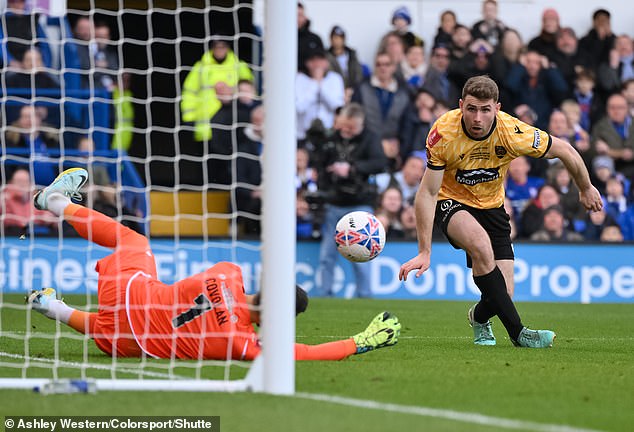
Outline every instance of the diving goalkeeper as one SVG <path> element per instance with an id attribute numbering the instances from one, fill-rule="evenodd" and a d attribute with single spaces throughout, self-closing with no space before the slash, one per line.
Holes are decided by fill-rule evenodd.
<path id="1" fill-rule="evenodd" d="M 150 356 L 155 358 L 252 360 L 261 352 L 260 344 L 252 323 L 260 323 L 259 294 L 245 295 L 240 267 L 232 263 L 221 262 L 198 274 L 169 285 L 160 282 L 157 277 L 155 260 L 146 237 L 141 235 L 98 212 L 71 202 L 71 198 L 82 199 L 79 190 L 88 179 L 88 172 L 81 168 L 72 168 L 63 172 L 47 187 L 35 195 L 34 204 L 37 209 L 48 210 L 68 221 L 81 236 L 99 245 L 114 249 L 112 254 L 98 261 L 96 268 L 98 275 L 98 312 L 85 312 L 70 307 L 57 298 L 54 288 L 33 291 L 26 301 L 32 308 L 51 319 L 55 319 L 92 338 L 99 349 L 111 356 L 128 357 Z M 295 344 L 295 356 L 296 360 L 338 360 L 375 349 L 396 344 L 400 333 L 401 325 L 396 317 L 388 312 L 382 312 L 374 318 L 366 330 L 350 338 L 318 345 Z M 309 298 L 300 287 L 296 287 L 296 314 L 305 311 Z"/>

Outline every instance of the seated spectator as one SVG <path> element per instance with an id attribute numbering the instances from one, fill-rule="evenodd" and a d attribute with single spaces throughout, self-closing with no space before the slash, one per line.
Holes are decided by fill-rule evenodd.
<path id="1" fill-rule="evenodd" d="M 119 57 L 117 48 L 111 39 L 111 32 L 108 24 L 102 21 L 95 22 L 93 28 L 93 22 L 87 17 L 80 17 L 75 26 L 75 36 L 77 40 L 77 54 L 79 58 L 80 68 L 85 71 L 82 75 L 82 87 L 87 88 L 104 89 L 109 91 L 113 90 L 119 68 Z M 94 33 L 94 39 L 91 37 Z"/>
<path id="2" fill-rule="evenodd" d="M 622 173 L 630 178 L 634 176 L 634 123 L 629 115 L 627 101 L 621 94 L 614 94 L 607 99 L 607 115 L 597 122 L 592 130 L 591 137 L 591 142 L 594 152 L 599 155 L 606 155 L 612 158 L 615 162 L 615 167 L 617 171 Z"/>
<path id="3" fill-rule="evenodd" d="M 548 8 L 543 11 L 542 18 L 542 25 L 540 34 L 528 42 L 528 49 L 537 52 L 546 57 L 551 61 L 555 60 L 557 48 L 556 43 L 556 38 L 560 28 L 560 21 L 558 12 L 552 8 Z"/>
<path id="4" fill-rule="evenodd" d="M 565 115 L 568 129 L 571 133 L 569 142 L 573 145 L 582 156 L 590 150 L 590 136 L 582 127 L 580 123 L 581 122 L 582 114 L 579 104 L 574 100 L 570 99 L 565 99 L 561 105 L 561 112 Z"/>
<path id="5" fill-rule="evenodd" d="M 565 221 L 562 208 L 558 205 L 553 205 L 544 209 L 543 213 L 542 228 L 531 235 L 530 239 L 534 241 L 544 241 L 571 242 L 582 241 L 583 237 L 578 233 L 566 229 Z"/>
<path id="6" fill-rule="evenodd" d="M 425 153 L 421 151 L 412 154 L 407 158 L 401 170 L 393 173 L 381 173 L 376 176 L 376 183 L 378 188 L 378 192 L 382 193 L 390 187 L 395 186 L 400 190 L 404 201 L 406 201 L 414 198 L 426 168 L 426 160 Z"/>
<path id="7" fill-rule="evenodd" d="M 473 40 L 471 35 L 471 31 L 465 26 L 460 24 L 457 24 L 452 35 L 452 39 L 450 47 L 450 60 L 452 63 L 462 58 L 469 52 L 469 48 Z"/>
<path id="8" fill-rule="evenodd" d="M 623 236 L 624 240 L 629 241 L 634 241 L 634 204 L 628 205 L 628 207 L 624 215 L 623 214 L 618 222 L 621 229 Z"/>
<path id="9" fill-rule="evenodd" d="M 605 110 L 603 100 L 594 92 L 595 82 L 595 75 L 591 70 L 582 68 L 577 73 L 575 83 L 575 87 L 573 90 L 573 99 L 579 104 L 581 111 L 580 125 L 585 131 L 589 133 L 596 122 L 602 117 Z"/>
<path id="10" fill-rule="evenodd" d="M 398 169 L 402 162 L 400 158 L 400 143 L 398 137 L 410 104 L 409 92 L 399 84 L 395 77 L 396 66 L 387 53 L 380 52 L 375 58 L 375 71 L 371 78 L 362 83 L 354 94 L 352 100 L 361 104 L 365 113 L 365 121 L 366 129 L 382 139 L 382 145 L 386 156 L 390 161 L 391 170 Z"/>
<path id="11" fill-rule="evenodd" d="M 37 48 L 32 48 L 26 50 L 23 54 L 22 60 L 20 63 L 20 69 L 16 72 L 7 73 L 6 78 L 6 86 L 12 88 L 47 89 L 60 88 L 59 80 L 52 74 L 44 70 L 44 66 L 41 54 Z"/>
<path id="12" fill-rule="evenodd" d="M 626 81 L 622 84 L 621 93 L 625 98 L 628 104 L 628 108 L 629 116 L 634 118 L 634 79 L 631 79 Z"/>
<path id="13" fill-rule="evenodd" d="M 413 96 L 422 87 L 427 69 L 427 65 L 425 61 L 424 46 L 423 44 L 409 46 L 405 53 L 405 57 L 398 66 L 396 74 L 396 78 L 407 84 L 407 87 Z"/>
<path id="14" fill-rule="evenodd" d="M 19 166 L 11 175 L 7 183 L 1 190 L 0 215 L 2 219 L 2 223 L 4 235 L 9 236 L 18 236 L 24 234 L 30 234 L 31 223 L 33 224 L 34 232 L 40 234 L 44 234 L 57 230 L 58 222 L 59 218 L 48 211 L 37 210 L 33 206 L 33 192 L 29 170 Z"/>
<path id="15" fill-rule="evenodd" d="M 499 100 L 503 107 L 511 107 L 511 97 L 508 90 L 505 85 L 505 79 L 513 65 L 517 63 L 524 47 L 522 39 L 519 33 L 513 29 L 507 28 L 502 35 L 500 41 L 490 59 L 490 72 L 491 76 L 498 84 L 500 92 Z"/>
<path id="16" fill-rule="evenodd" d="M 416 45 L 422 45 L 422 39 L 411 31 L 410 27 L 412 20 L 409 10 L 406 6 L 401 6 L 394 11 L 391 22 L 393 27 L 393 31 L 401 37 L 404 43 L 404 48 L 405 50 L 410 47 Z"/>
<path id="17" fill-rule="evenodd" d="M 572 180 L 570 174 L 561 161 L 550 166 L 547 172 L 547 182 L 556 189 L 560 196 L 560 201 L 564 211 L 564 215 L 567 220 L 571 221 L 575 224 L 585 218 L 586 212 L 579 199 L 579 193 L 578 189 Z"/>
<path id="18" fill-rule="evenodd" d="M 330 40 L 331 44 L 327 54 L 331 70 L 341 75 L 344 81 L 344 85 L 346 90 L 346 101 L 349 101 L 353 91 L 364 79 L 363 68 L 359 60 L 355 50 L 346 45 L 346 36 L 342 27 L 337 25 L 332 28 L 330 35 Z"/>
<path id="19" fill-rule="evenodd" d="M 592 28 L 579 42 L 579 49 L 588 55 L 592 62 L 590 67 L 593 72 L 596 73 L 600 64 L 609 60 L 609 54 L 614 45 L 615 37 L 611 28 L 610 15 L 609 11 L 602 9 L 597 9 L 592 16 Z"/>
<path id="20" fill-rule="evenodd" d="M 390 186 L 379 195 L 379 204 L 375 211 L 375 214 L 378 220 L 382 223 L 386 233 L 386 239 L 402 239 L 404 236 L 404 232 L 400 220 L 400 216 L 403 206 L 403 196 L 399 188 L 395 186 Z"/>
<path id="21" fill-rule="evenodd" d="M 634 42 L 630 36 L 626 34 L 622 34 L 616 38 L 614 47 L 609 54 L 609 60 L 600 64 L 597 75 L 599 87 L 605 94 L 609 94 L 620 91 L 622 84 L 626 81 L 634 78 Z"/>
<path id="22" fill-rule="evenodd" d="M 310 21 L 306 15 L 305 9 L 303 3 L 298 3 L 297 8 L 298 43 L 298 66 L 301 71 L 305 63 L 306 57 L 308 55 L 313 51 L 324 51 L 324 45 L 320 37 L 315 33 L 310 30 Z"/>
<path id="23" fill-rule="evenodd" d="M 615 243 L 619 243 L 623 242 L 624 238 L 620 227 L 616 224 L 614 224 L 605 226 L 601 232 L 600 241 L 602 242 Z"/>
<path id="24" fill-rule="evenodd" d="M 590 149 L 590 142 L 589 135 L 579 126 L 577 130 L 571 125 L 567 115 L 561 110 L 555 109 L 551 114 L 548 129 L 550 135 L 561 139 L 572 145 L 584 158 L 588 159 L 588 153 Z M 575 116 L 574 106 L 567 106 L 571 116 Z M 557 160 L 549 159 L 548 163 L 552 164 Z M 562 104 L 562 107 L 565 103 L 565 100 Z M 576 105 L 575 101 L 571 102 Z"/>
<path id="25" fill-rule="evenodd" d="M 607 180 L 615 174 L 614 161 L 609 156 L 603 155 L 595 157 L 592 161 L 592 168 L 590 171 L 592 182 L 601 194 L 603 196 L 605 196 L 607 192 Z"/>
<path id="26" fill-rule="evenodd" d="M 558 192 L 553 186 L 544 183 L 540 188 L 536 196 L 523 210 L 519 219 L 519 237 L 524 238 L 529 238 L 542 226 L 544 209 L 552 206 L 561 204 L 561 198 Z"/>
<path id="27" fill-rule="evenodd" d="M 23 60 L 24 53 L 34 46 L 42 53 L 43 63 L 46 67 L 52 67 L 52 58 L 47 36 L 43 28 L 40 24 L 39 15 L 26 10 L 26 0 L 7 0 L 5 13 L 0 21 L 0 39 L 2 42 L 2 48 L 3 58 L 0 62 L 6 62 L 5 67 L 20 68 L 20 64 Z"/>
<path id="28" fill-rule="evenodd" d="M 450 61 L 450 51 L 445 45 L 438 45 L 433 48 L 429 67 L 424 82 L 423 88 L 434 96 L 438 100 L 446 101 L 451 109 L 457 108 L 461 94 L 461 90 L 454 82 L 449 79 L 448 72 Z"/>
<path id="29" fill-rule="evenodd" d="M 536 126 L 541 129 L 546 129 L 548 120 L 553 109 L 559 105 L 567 93 L 568 89 L 566 82 L 558 69 L 549 67 L 548 59 L 535 51 L 530 51 L 520 57 L 519 64 L 513 65 L 506 79 L 506 85 L 509 90 L 514 101 L 514 105 L 521 104 L 528 104 L 537 114 Z"/>
<path id="30" fill-rule="evenodd" d="M 311 206 L 306 199 L 306 195 L 304 191 L 298 191 L 296 197 L 296 239 L 316 239 L 320 238 L 319 228 L 316 224 L 315 216 L 311 208 Z"/>
<path id="31" fill-rule="evenodd" d="M 296 190 L 310 192 L 308 193 L 313 193 L 317 191 L 317 171 L 313 168 L 309 166 L 309 153 L 307 149 L 303 148 L 298 148 L 296 152 L 296 174 L 295 176 Z"/>
<path id="32" fill-rule="evenodd" d="M 544 183 L 544 178 L 529 176 L 530 166 L 528 159 L 524 156 L 521 156 L 512 160 L 509 165 L 505 182 L 505 188 L 506 196 L 509 200 L 512 208 L 515 215 L 520 215 L 532 199 L 536 197 L 539 189 Z"/>
<path id="33" fill-rule="evenodd" d="M 403 240 L 417 241 L 415 206 L 413 204 L 413 199 L 405 202 L 402 210 L 400 214 L 400 221 L 403 232 Z"/>
<path id="34" fill-rule="evenodd" d="M 520 104 L 515 108 L 514 113 L 517 118 L 523 122 L 529 125 L 534 126 L 537 120 L 537 113 L 529 106 L 525 104 Z"/>
<path id="35" fill-rule="evenodd" d="M 395 31 L 391 31 L 384 35 L 379 44 L 377 52 L 382 53 L 387 53 L 390 57 L 392 61 L 395 65 L 399 65 L 405 58 L 405 51 L 406 47 L 405 43 L 399 34 Z"/>
<path id="36" fill-rule="evenodd" d="M 445 10 L 440 17 L 440 25 L 434 38 L 434 42 L 433 46 L 438 46 L 440 45 L 449 46 L 451 43 L 453 33 L 457 24 L 456 14 L 451 10 Z"/>
<path id="37" fill-rule="evenodd" d="M 315 120 L 319 120 L 326 129 L 331 129 L 334 123 L 335 111 L 344 104 L 344 80 L 338 73 L 329 71 L 329 64 L 325 51 L 319 51 L 315 50 L 306 56 L 305 69 L 307 73 L 299 72 L 296 78 L 296 86 L 297 140 L 303 140 L 306 136 L 306 132 Z"/>
<path id="38" fill-rule="evenodd" d="M 605 209 L 607 213 L 613 217 L 617 221 L 621 219 L 627 211 L 628 203 L 626 196 L 627 196 L 625 188 L 624 177 L 617 175 L 613 175 L 606 181 Z"/>
<path id="39" fill-rule="evenodd" d="M 44 123 L 42 116 L 47 110 L 38 110 L 35 106 L 25 105 L 20 108 L 20 114 L 18 120 L 8 126 L 5 135 L 6 147 L 26 148 L 30 150 L 31 154 L 34 159 L 33 166 L 35 181 L 36 185 L 47 185 L 51 183 L 57 175 L 57 164 L 44 160 L 48 154 L 50 149 L 55 149 L 59 148 L 59 144 L 57 131 Z"/>
<path id="40" fill-rule="evenodd" d="M 606 213 L 605 208 L 603 208 L 599 211 L 595 212 L 587 212 L 584 223 L 583 229 L 581 232 L 585 240 L 592 241 L 599 241 L 601 237 L 602 232 L 606 226 L 616 225 L 617 221 L 610 215 Z"/>
<path id="41" fill-rule="evenodd" d="M 503 34 L 506 29 L 506 25 L 502 21 L 498 19 L 498 4 L 496 0 L 484 0 L 482 3 L 482 19 L 474 24 L 471 30 L 473 40 L 483 39 L 495 49 L 497 46 Z"/>
<path id="42" fill-rule="evenodd" d="M 400 149 L 402 159 L 404 159 L 410 154 L 417 151 L 425 151 L 425 145 L 426 139 L 432 125 L 436 118 L 433 111 L 436 101 L 433 95 L 425 90 L 421 89 L 417 92 L 413 105 L 408 109 L 400 135 L 400 140 L 401 144 Z"/>
<path id="43" fill-rule="evenodd" d="M 556 50 L 550 59 L 557 67 L 560 70 L 570 89 L 574 88 L 577 72 L 583 68 L 588 68 L 592 63 L 587 54 L 578 49 L 578 41 L 574 30 L 570 27 L 564 27 L 559 30 L 556 36 Z"/>
<path id="44" fill-rule="evenodd" d="M 481 75 L 490 75 L 492 68 L 490 58 L 493 52 L 492 46 L 485 41 L 481 39 L 471 43 L 467 53 L 460 58 L 452 61 L 449 67 L 448 72 L 449 78 L 461 89 L 468 79 L 474 76 Z"/>

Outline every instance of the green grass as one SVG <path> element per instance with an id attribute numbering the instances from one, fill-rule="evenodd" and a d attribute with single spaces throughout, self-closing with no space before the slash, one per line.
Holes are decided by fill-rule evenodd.
<path id="1" fill-rule="evenodd" d="M 551 304 L 525 303 L 517 305 L 526 325 L 534 328 L 552 328 L 558 333 L 554 349 L 534 350 L 513 348 L 498 320 L 493 324 L 499 344 L 494 347 L 477 347 L 472 344 L 471 331 L 466 322 L 467 302 L 446 302 L 313 299 L 309 309 L 297 322 L 298 342 L 315 344 L 349 336 L 363 329 L 375 314 L 386 308 L 398 315 L 403 325 L 400 342 L 395 346 L 337 362 L 298 362 L 296 366 L 297 392 L 332 395 L 395 404 L 479 414 L 499 418 L 613 431 L 630 431 L 634 422 L 634 304 L 605 305 Z M 220 415 L 222 431 L 382 431 L 386 430 L 477 431 L 506 430 L 499 427 L 426 416 L 367 409 L 303 399 L 254 394 L 227 394 L 116 392 L 100 392 L 95 395 L 62 395 L 44 396 L 27 391 L 0 390 L 0 415 Z M 60 360 L 80 362 L 83 356 L 82 346 L 87 343 L 90 363 L 110 365 L 110 359 L 101 354 L 90 341 L 64 338 L 57 341 Z M 2 332 L 24 332 L 27 324 L 24 311 L 5 307 L 7 303 L 18 303 L 19 297 L 5 295 L 1 316 Z M 29 344 L 31 357 L 55 358 L 55 340 L 34 337 Z M 56 324 L 34 313 L 30 322 L 32 332 L 54 334 Z M 0 352 L 25 354 L 23 340 L 1 337 Z M 218 378 L 226 371 L 221 367 L 205 367 L 203 376 Z M 50 376 L 50 369 L 33 367 L 26 372 L 29 377 Z M 20 376 L 21 370 L 0 366 L 0 377 Z M 153 371 L 165 372 L 166 361 L 152 361 Z M 243 377 L 245 368 L 231 367 L 231 377 Z M 135 368 L 139 360 L 121 361 L 121 367 Z M 97 377 L 108 376 L 109 372 L 89 370 L 89 375 Z M 190 368 L 182 367 L 175 370 L 178 375 L 191 374 Z M 61 375 L 77 374 L 76 369 L 59 369 Z M 5 364 L 16 360 L 0 356 L 0 362 Z"/>

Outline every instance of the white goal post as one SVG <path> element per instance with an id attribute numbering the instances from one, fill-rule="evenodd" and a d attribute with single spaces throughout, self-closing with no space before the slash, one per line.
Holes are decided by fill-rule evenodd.
<path id="1" fill-rule="evenodd" d="M 262 321 L 260 332 L 263 352 L 251 365 L 244 379 L 213 380 L 197 377 L 186 379 L 169 379 L 172 369 L 163 374 L 138 374 L 139 378 L 91 378 L 89 374 L 90 367 L 82 364 L 69 366 L 80 371 L 83 379 L 95 384 L 97 390 L 192 391 L 251 391 L 288 395 L 295 392 L 294 344 L 295 340 L 295 192 L 294 185 L 296 144 L 295 133 L 295 77 L 297 69 L 297 2 L 293 0 L 267 0 L 265 4 L 263 66 L 263 100 L 266 113 L 263 152 L 261 261 Z M 50 361 L 51 367 L 64 367 L 65 363 L 57 359 L 45 359 L 31 357 L 27 345 L 24 354 L 23 378 L 3 377 L 2 371 L 5 358 L 0 357 L 0 388 L 15 389 L 33 389 L 60 378 L 55 370 L 50 378 L 28 378 L 24 371 L 29 364 L 45 365 Z M 66 13 L 64 0 L 51 0 L 51 7 L 58 13 Z M 17 338 L 19 334 L 6 331 L 0 324 L 0 337 Z M 15 309 L 19 306 L 2 303 L 4 287 L 0 287 L 0 313 L 3 307 Z M 206 0 L 204 8 L 207 14 L 215 7 L 212 0 Z M 27 330 L 24 337 L 28 346 L 30 318 L 25 318 Z M 57 354 L 60 327 L 58 323 L 54 349 Z M 143 368 L 147 360 L 142 358 L 138 367 Z M 147 13 L 151 13 L 152 5 L 150 0 Z M 135 131 L 149 135 L 148 130 Z M 154 58 L 153 66 L 159 66 Z M 117 22 L 122 22 L 120 13 Z M 84 361 L 88 357 L 84 351 Z"/>

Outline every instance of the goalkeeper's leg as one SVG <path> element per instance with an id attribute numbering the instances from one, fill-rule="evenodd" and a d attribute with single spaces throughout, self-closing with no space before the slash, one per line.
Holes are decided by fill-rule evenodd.
<path id="1" fill-rule="evenodd" d="M 46 288 L 42 290 L 35 290 L 27 297 L 27 303 L 35 310 L 50 319 L 57 320 L 68 325 L 75 330 L 84 334 L 92 334 L 97 317 L 97 313 L 84 312 L 73 308 L 67 305 L 61 300 L 57 299 L 56 291 L 52 288 Z"/>

